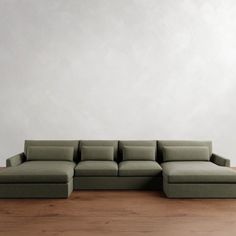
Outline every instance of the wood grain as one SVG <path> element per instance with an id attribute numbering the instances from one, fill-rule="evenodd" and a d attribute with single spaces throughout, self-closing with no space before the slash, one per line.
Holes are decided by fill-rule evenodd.
<path id="1" fill-rule="evenodd" d="M 160 235 L 167 236 L 167 235 L 182 236 L 196 235 L 207 236 L 212 235 L 227 236 L 236 234 L 236 200 L 179 200 L 167 199 L 161 192 L 135 191 L 79 191 L 73 193 L 69 199 L 35 200 L 0 200 L 0 235 L 5 236 L 46 235 L 91 236 L 89 235 L 108 236 L 127 236 L 132 235 L 139 236 L 143 235 L 152 236 Z"/>
<path id="2" fill-rule="evenodd" d="M 74 191 L 69 199 L 10 199 L 8 200 L 0 199 L 0 236 L 35 236 L 39 235 L 52 236 L 134 236 L 157 236 L 155 235 L 168 236 L 230 236 L 236 234 L 236 200 L 231 199 L 201 199 L 167 199 L 162 192 L 142 191 Z"/>

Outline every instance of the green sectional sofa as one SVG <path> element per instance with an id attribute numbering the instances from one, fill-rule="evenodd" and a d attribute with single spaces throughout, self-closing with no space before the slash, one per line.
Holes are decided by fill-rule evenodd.
<path id="1" fill-rule="evenodd" d="M 172 198 L 236 198 L 236 171 L 230 168 L 230 161 L 224 158 L 212 153 L 212 143 L 209 141 L 174 141 L 152 140 L 68 140 L 25 140 L 24 152 L 7 159 L 6 162 L 7 167 L 0 171 L 0 198 L 68 198 L 73 190 L 92 189 L 134 189 L 163 190 L 167 197 Z"/>

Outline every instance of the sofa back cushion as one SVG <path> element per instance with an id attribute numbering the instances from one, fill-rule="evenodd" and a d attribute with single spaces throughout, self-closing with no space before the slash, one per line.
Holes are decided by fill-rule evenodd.
<path id="1" fill-rule="evenodd" d="M 81 155 L 82 149 L 84 146 L 89 147 L 112 147 L 113 149 L 113 156 L 114 154 L 113 160 L 117 160 L 118 145 L 118 141 L 114 140 L 80 140 L 79 145 L 79 159 L 82 160 L 81 157 L 82 157 Z"/>
<path id="2" fill-rule="evenodd" d="M 45 146 L 49 147 L 53 146 L 58 147 L 73 147 L 74 152 L 73 155 L 73 159 L 76 163 L 78 160 L 78 149 L 79 141 L 75 140 L 25 140 L 24 151 L 25 155 L 27 155 L 28 149 L 28 147 L 33 146 Z"/>
<path id="3" fill-rule="evenodd" d="M 114 147 L 112 146 L 82 146 L 81 149 L 81 161 L 89 160 L 96 161 L 113 161 L 114 159 Z"/>
<path id="4" fill-rule="evenodd" d="M 163 160 L 164 162 L 173 161 L 209 161 L 210 159 L 209 154 L 209 150 L 207 147 L 201 146 L 165 146 L 167 147 L 163 147 Z"/>
<path id="5" fill-rule="evenodd" d="M 74 148 L 73 147 L 59 146 L 30 146 L 27 148 L 27 152 L 26 156 L 28 161 L 73 161 Z"/>
<path id="6" fill-rule="evenodd" d="M 150 152 L 152 155 L 154 149 L 154 160 L 156 160 L 156 141 L 154 140 L 120 140 L 119 143 L 119 160 L 121 161 L 127 159 L 127 155 L 128 153 L 128 158 L 134 157 L 134 153 L 136 155 L 135 159 L 133 158 L 132 160 L 143 160 L 152 159 L 153 161 L 153 155 L 151 159 L 150 156 Z M 128 150 L 124 151 L 125 147 L 128 147 Z M 146 152 L 147 156 L 146 154 L 146 159 L 143 154 L 145 154 L 144 152 Z M 151 149 L 142 149 L 144 148 L 148 147 L 147 148 L 151 147 L 149 148 Z M 131 147 L 132 147 L 136 148 L 132 150 Z M 124 155 L 126 152 L 126 157 L 124 157 Z M 137 149 L 137 147 L 140 147 L 140 149 Z M 147 153 L 149 152 L 149 154 L 147 154 Z"/>
<path id="7" fill-rule="evenodd" d="M 163 148 L 166 147 L 173 147 L 171 146 L 178 147 L 204 147 L 208 148 L 209 152 L 209 160 L 212 154 L 212 143 L 211 141 L 203 140 L 158 140 L 157 143 L 157 159 L 160 163 L 164 161 L 163 154 Z"/>
<path id="8" fill-rule="evenodd" d="M 123 159 L 124 161 L 131 160 L 138 160 L 145 161 L 143 160 L 151 161 L 155 161 L 155 155 L 156 151 L 155 147 L 149 146 L 124 146 L 123 149 Z"/>

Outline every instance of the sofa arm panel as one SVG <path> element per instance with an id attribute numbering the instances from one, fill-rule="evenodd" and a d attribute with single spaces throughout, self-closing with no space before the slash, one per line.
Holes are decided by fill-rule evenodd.
<path id="1" fill-rule="evenodd" d="M 213 153 L 211 157 L 211 161 L 216 164 L 220 166 L 223 166 L 230 167 L 230 160 L 226 158 L 225 158 Z"/>
<path id="2" fill-rule="evenodd" d="M 20 153 L 20 154 L 15 155 L 11 157 L 6 160 L 6 167 L 10 167 L 17 166 L 21 164 L 25 161 L 25 157 L 24 153 Z"/>

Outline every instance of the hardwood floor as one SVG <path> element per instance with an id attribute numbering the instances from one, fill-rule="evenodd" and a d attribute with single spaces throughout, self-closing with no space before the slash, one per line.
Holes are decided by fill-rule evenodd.
<path id="1" fill-rule="evenodd" d="M 137 191 L 80 191 L 72 193 L 69 199 L 16 200 L 12 199 L 8 200 L 0 200 L 0 236 L 10 236 L 14 235 L 21 236 L 48 235 L 88 236 L 92 235 L 105 236 L 139 236 L 143 235 L 152 236 L 156 235 L 169 236 L 183 236 L 196 235 L 207 236 L 211 235 L 218 236 L 227 236 L 236 234 L 236 200 L 181 200 L 167 199 L 161 192 Z"/>

